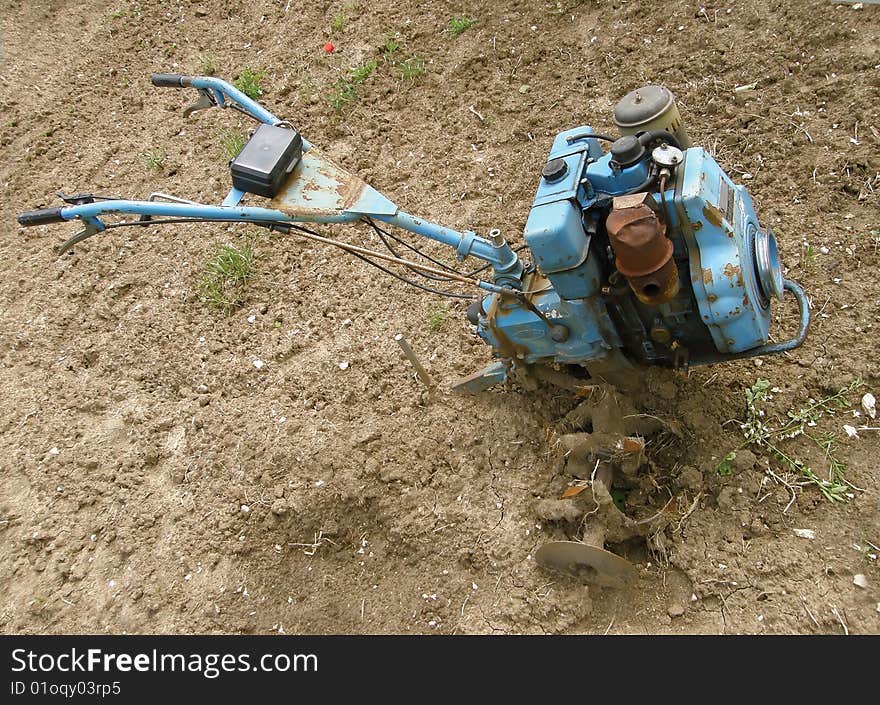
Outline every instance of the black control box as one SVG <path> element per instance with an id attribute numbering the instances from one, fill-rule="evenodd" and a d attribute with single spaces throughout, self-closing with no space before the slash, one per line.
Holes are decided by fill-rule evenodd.
<path id="1" fill-rule="evenodd" d="M 292 129 L 262 124 L 254 133 L 237 157 L 233 159 L 230 165 L 234 187 L 242 191 L 270 198 L 276 196 L 287 178 L 302 157 L 302 139 L 299 133 Z"/>

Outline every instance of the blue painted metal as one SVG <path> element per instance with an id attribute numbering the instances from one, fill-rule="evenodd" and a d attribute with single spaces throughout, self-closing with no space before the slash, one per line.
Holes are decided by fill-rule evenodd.
<path id="1" fill-rule="evenodd" d="M 769 337 L 770 319 L 769 304 L 758 287 L 752 244 L 756 232 L 760 227 L 751 199 L 744 187 L 734 184 L 711 156 L 702 148 L 687 149 L 683 169 L 683 177 L 675 199 L 683 226 L 681 230 L 689 254 L 691 281 L 702 321 L 708 327 L 717 350 L 723 353 L 736 353 L 763 345 Z"/>
<path id="2" fill-rule="evenodd" d="M 302 218 L 312 220 L 318 217 L 332 217 L 349 213 L 351 221 L 363 216 L 377 217 L 395 215 L 397 206 L 358 177 L 348 172 L 314 148 L 304 154 L 279 192 L 268 206 L 295 220 Z"/>
<path id="3" fill-rule="evenodd" d="M 597 296 L 573 300 L 563 300 L 551 286 L 530 296 L 530 301 L 551 322 L 565 326 L 569 334 L 565 341 L 557 342 L 551 336 L 546 321 L 517 301 L 505 301 L 498 295 L 483 299 L 483 315 L 478 326 L 478 334 L 506 358 L 512 358 L 530 364 L 541 362 L 553 362 L 565 364 L 576 364 L 603 358 L 613 349 L 622 345 L 602 299 Z M 538 275 L 528 281 L 533 286 L 548 282 Z"/>
<path id="4" fill-rule="evenodd" d="M 241 202 L 245 195 L 245 192 L 240 190 L 233 187 L 229 192 L 223 201 L 221 205 L 224 206 L 237 206 Z"/>
<path id="5" fill-rule="evenodd" d="M 568 299 L 582 298 L 595 294 L 599 284 L 599 273 L 595 265 L 588 261 L 590 239 L 583 226 L 582 211 L 593 202 L 592 189 L 584 174 L 591 162 L 603 154 L 595 137 L 569 141 L 574 136 L 592 133 L 588 125 L 559 134 L 555 139 L 547 161 L 563 160 L 567 168 L 562 178 L 552 182 L 541 177 L 525 228 L 524 235 L 539 268 L 550 280 L 561 297 Z"/>

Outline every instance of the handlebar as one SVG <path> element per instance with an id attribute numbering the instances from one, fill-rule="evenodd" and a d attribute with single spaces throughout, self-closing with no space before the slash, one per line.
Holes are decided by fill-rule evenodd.
<path id="1" fill-rule="evenodd" d="M 151 75 L 151 83 L 157 87 L 167 87 L 178 88 L 188 86 L 191 77 L 185 76 L 178 74 L 155 73 Z"/>
<path id="2" fill-rule="evenodd" d="M 62 218 L 61 212 L 64 206 L 23 212 L 17 218 L 19 224 L 25 227 L 29 227 L 51 223 L 62 222 L 66 219 Z"/>

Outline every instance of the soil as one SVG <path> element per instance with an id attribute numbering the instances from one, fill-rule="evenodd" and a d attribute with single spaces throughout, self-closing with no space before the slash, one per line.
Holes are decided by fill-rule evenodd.
<path id="1" fill-rule="evenodd" d="M 866 390 L 880 396 L 877 350 L 880 296 L 880 6 L 811 1 L 493 2 L 142 1 L 0 0 L 0 253 L 6 274 L 0 278 L 0 629 L 7 633 L 109 632 L 240 633 L 880 633 L 879 433 L 848 437 L 841 427 L 872 425 L 850 413 Z M 751 191 L 762 219 L 776 229 L 789 275 L 805 284 L 813 303 L 814 326 L 805 345 L 794 353 L 679 372 L 647 370 L 631 403 L 665 422 L 667 430 L 648 439 L 647 460 L 625 502 L 637 517 L 664 510 L 669 518 L 652 537 L 610 546 L 638 566 L 638 582 L 625 590 L 587 586 L 536 567 L 533 552 L 548 540 L 574 538 L 587 500 L 567 500 L 579 510 L 547 511 L 573 480 L 553 441 L 559 422 L 581 401 L 551 388 L 498 389 L 473 397 L 425 393 L 393 340 L 404 332 L 442 389 L 491 360 L 465 319 L 465 301 L 437 313 L 438 297 L 417 292 L 342 254 L 296 238 L 216 225 L 118 230 L 87 241 L 60 259 L 53 250 L 73 226 L 17 227 L 17 212 L 56 204 L 55 190 L 142 197 L 155 190 L 218 203 L 230 186 L 218 134 L 244 122 L 230 110 L 180 116 L 193 93 L 151 87 L 150 71 L 198 73 L 204 57 L 228 80 L 247 66 L 265 71 L 263 103 L 407 210 L 461 229 L 500 228 L 518 244 L 541 168 L 555 133 L 584 123 L 610 132 L 613 104 L 644 81 L 662 82 L 676 93 L 689 134 Z M 797 487 L 793 504 L 781 466 L 759 451 L 741 451 L 727 476 L 714 469 L 725 453 L 742 443 L 743 390 L 761 377 L 776 388 L 767 416 L 774 419 L 860 379 L 864 383 L 830 424 L 852 488 L 850 501 L 832 505 L 813 487 Z M 246 287 L 244 307 L 228 315 L 204 305 L 195 293 L 204 264 L 218 245 L 254 236 L 257 275 Z M 378 66 L 340 113 L 327 100 L 349 70 L 375 58 Z M 424 56 L 427 72 L 406 79 L 380 49 L 390 35 L 401 45 L 394 57 Z M 824 473 L 828 462 L 801 436 L 785 445 Z M 795 325 L 793 305 L 776 306 L 778 339 Z M 445 30 L 451 17 L 467 15 L 478 22 L 455 38 Z M 329 229 L 330 233 L 375 246 L 368 232 Z M 165 152 L 158 169 L 150 169 L 140 153 Z M 734 87 L 757 83 L 738 100 Z"/>

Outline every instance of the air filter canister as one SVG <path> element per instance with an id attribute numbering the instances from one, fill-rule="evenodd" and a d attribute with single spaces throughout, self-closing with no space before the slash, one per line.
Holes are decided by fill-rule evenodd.
<path id="1" fill-rule="evenodd" d="M 683 125 L 674 96 L 666 87 L 654 85 L 646 85 L 629 93 L 620 100 L 615 108 L 613 120 L 622 135 L 626 135 L 651 130 L 664 130 L 675 136 L 683 150 L 692 145 Z"/>

